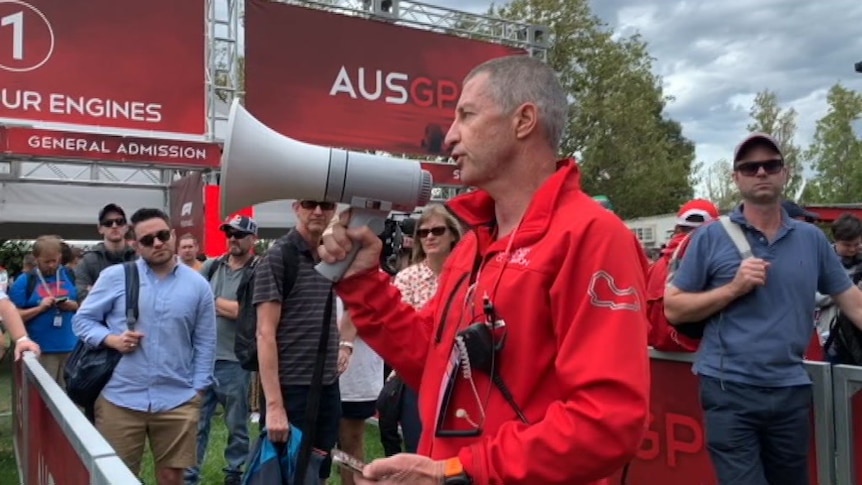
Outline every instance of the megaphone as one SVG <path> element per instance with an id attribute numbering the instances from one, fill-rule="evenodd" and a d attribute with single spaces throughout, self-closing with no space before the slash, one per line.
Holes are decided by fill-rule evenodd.
<path id="1" fill-rule="evenodd" d="M 245 207 L 269 201 L 287 199 L 325 201 L 349 204 L 352 212 L 350 227 L 368 225 L 376 234 L 381 232 L 387 216 L 391 211 L 409 212 L 428 203 L 431 197 L 432 181 L 431 173 L 422 169 L 419 161 L 379 156 L 314 145 L 294 140 L 271 129 L 255 118 L 235 99 L 231 107 L 221 161 L 220 190 L 221 216 L 225 217 Z M 343 275 L 359 248 L 356 244 L 354 250 L 345 260 L 334 264 L 319 263 L 315 269 L 334 283 Z"/>

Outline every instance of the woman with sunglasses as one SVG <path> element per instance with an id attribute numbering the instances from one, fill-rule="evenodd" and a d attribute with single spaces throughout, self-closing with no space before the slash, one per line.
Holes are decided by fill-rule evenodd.
<path id="1" fill-rule="evenodd" d="M 394 279 L 393 283 L 400 291 L 405 302 L 418 309 L 424 306 L 437 290 L 437 280 L 444 262 L 462 235 L 458 222 L 441 204 L 431 204 L 424 209 L 415 227 L 411 265 L 399 272 Z M 416 390 L 404 385 L 400 405 L 400 418 L 406 452 L 416 454 L 421 430 Z M 388 379 L 399 379 L 393 370 Z"/>

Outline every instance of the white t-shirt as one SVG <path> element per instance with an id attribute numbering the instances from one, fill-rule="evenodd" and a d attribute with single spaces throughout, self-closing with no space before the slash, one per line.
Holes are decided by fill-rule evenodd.
<path id="1" fill-rule="evenodd" d="M 347 369 L 340 377 L 339 382 L 342 402 L 361 402 L 376 401 L 384 384 L 383 380 L 384 364 L 382 358 L 357 336 L 354 341 L 354 349 Z M 336 303 L 337 317 L 340 321 L 344 312 L 343 303 L 338 298 Z"/>

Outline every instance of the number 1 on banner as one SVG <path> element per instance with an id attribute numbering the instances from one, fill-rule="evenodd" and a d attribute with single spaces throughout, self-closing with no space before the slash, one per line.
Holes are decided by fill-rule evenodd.
<path id="1" fill-rule="evenodd" d="M 24 20 L 23 12 L 18 12 L 6 16 L 0 19 L 0 25 L 5 26 L 12 25 L 13 30 L 12 55 L 15 60 L 23 60 L 23 18 Z"/>

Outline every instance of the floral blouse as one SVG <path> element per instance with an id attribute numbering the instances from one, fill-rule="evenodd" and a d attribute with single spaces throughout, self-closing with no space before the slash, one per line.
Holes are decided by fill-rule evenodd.
<path id="1" fill-rule="evenodd" d="M 407 267 L 399 272 L 396 276 L 393 283 L 402 293 L 403 301 L 418 309 L 422 308 L 434 295 L 437 289 L 438 278 L 425 261 Z"/>

